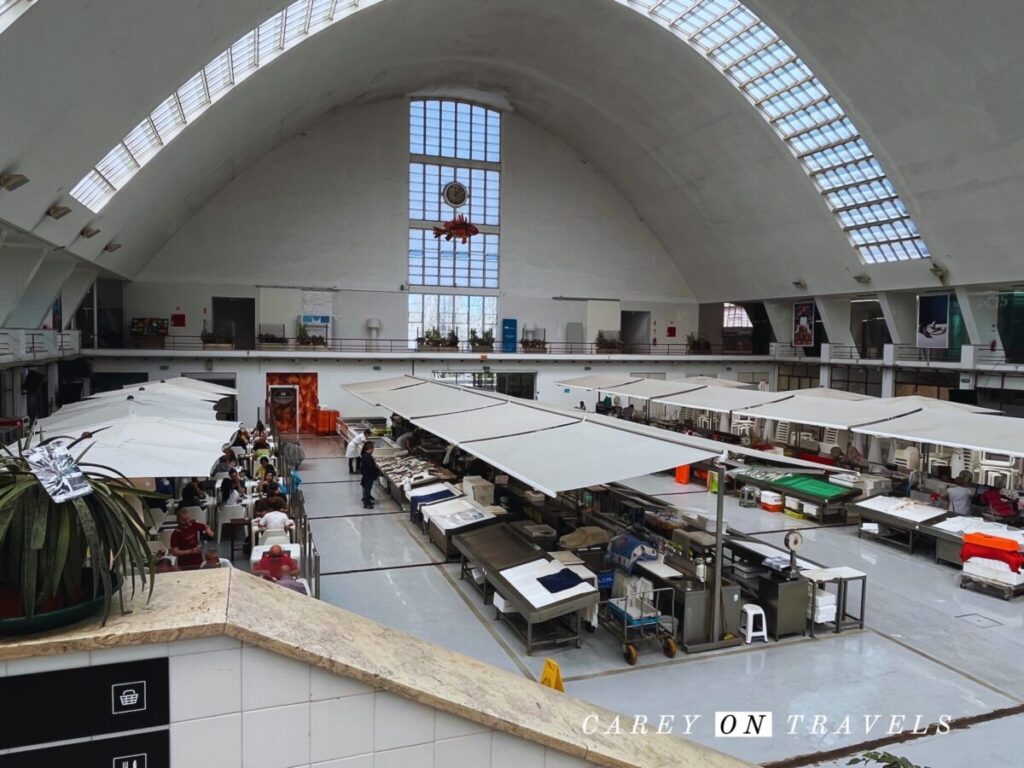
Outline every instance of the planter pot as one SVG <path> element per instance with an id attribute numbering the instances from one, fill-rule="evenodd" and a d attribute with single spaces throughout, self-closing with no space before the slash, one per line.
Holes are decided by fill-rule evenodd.
<path id="1" fill-rule="evenodd" d="M 257 342 L 258 349 L 268 351 L 286 351 L 290 349 L 289 343 L 285 342 Z"/>
<path id="2" fill-rule="evenodd" d="M 624 352 L 624 347 L 602 346 L 596 346 L 596 353 L 611 354 L 620 354 Z"/>
<path id="3" fill-rule="evenodd" d="M 204 341 L 203 347 L 205 350 L 209 350 L 230 351 L 234 349 L 233 343 L 205 343 Z"/>
<path id="4" fill-rule="evenodd" d="M 546 345 L 540 347 L 531 347 L 523 346 L 521 351 L 525 354 L 536 353 L 547 353 Z"/>
<path id="5" fill-rule="evenodd" d="M 104 597 L 102 593 L 96 596 L 91 595 L 91 569 L 83 569 L 83 583 L 90 594 L 84 601 L 74 605 L 47 612 L 37 612 L 31 620 L 23 617 L 0 619 L 0 636 L 22 635 L 47 631 L 72 624 L 87 618 L 102 608 Z M 111 572 L 112 588 L 115 596 L 122 586 L 119 573 Z M 102 589 L 102 582 L 98 587 Z"/>
<path id="6" fill-rule="evenodd" d="M 471 349 L 473 352 L 484 353 L 492 353 L 494 350 L 494 344 L 475 344 L 471 343 Z"/>
<path id="7" fill-rule="evenodd" d="M 298 344 L 298 349 L 301 350 L 311 351 L 312 350 L 327 350 L 327 344 Z M 287 345 L 285 345 L 284 349 L 288 349 Z"/>
<path id="8" fill-rule="evenodd" d="M 421 345 L 417 347 L 417 352 L 446 353 L 455 353 L 459 352 L 459 348 L 456 346 L 441 346 Z"/>

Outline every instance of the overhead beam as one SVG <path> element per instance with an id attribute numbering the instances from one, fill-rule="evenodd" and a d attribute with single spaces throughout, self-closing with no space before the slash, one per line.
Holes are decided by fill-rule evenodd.
<path id="1" fill-rule="evenodd" d="M 6 319 L 5 326 L 13 328 L 38 329 L 42 323 L 46 313 L 50 311 L 62 285 L 74 269 L 74 261 L 64 254 L 57 256 L 51 254 L 44 259 L 35 272 L 31 280 L 22 292 L 15 306 Z"/>
<path id="2" fill-rule="evenodd" d="M 94 266 L 80 263 L 75 265 L 74 269 L 64 282 L 60 292 L 63 315 L 63 329 L 68 328 L 82 301 L 89 289 L 93 284 L 99 272 L 98 268 Z"/>
<path id="3" fill-rule="evenodd" d="M 3 274 L 3 278 L 0 282 L 0 327 L 8 327 L 8 320 L 20 301 L 24 292 L 32 281 L 45 259 L 46 250 L 39 248 L 18 248 L 8 247 L 0 250 L 0 270 Z M 6 232 L 0 232 L 0 237 L 6 237 Z"/>

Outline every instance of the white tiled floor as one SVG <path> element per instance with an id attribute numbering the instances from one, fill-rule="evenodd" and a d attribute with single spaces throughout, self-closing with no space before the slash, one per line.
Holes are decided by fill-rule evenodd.
<path id="1" fill-rule="evenodd" d="M 806 557 L 831 565 L 848 565 L 869 571 L 868 625 L 881 631 L 852 632 L 815 641 L 797 637 L 755 649 L 744 647 L 668 661 L 655 649 L 643 654 L 636 668 L 625 666 L 616 640 L 603 631 L 584 637 L 583 647 L 526 657 L 520 642 L 467 585 L 457 581 L 457 565 L 428 566 L 440 556 L 425 539 L 402 522 L 403 515 L 360 515 L 358 484 L 320 484 L 307 497 L 308 514 L 332 518 L 312 521 L 324 572 L 378 569 L 323 578 L 322 595 L 328 601 L 506 669 L 527 668 L 536 676 L 548 654 L 560 663 L 571 694 L 619 711 L 649 714 L 700 713 L 704 722 L 692 736 L 724 751 L 763 762 L 859 743 L 856 735 L 820 737 L 805 733 L 784 734 L 787 714 L 820 712 L 831 717 L 868 712 L 964 716 L 1018 704 L 1024 696 L 1024 665 L 1019 664 L 1024 636 L 1020 605 L 961 591 L 955 586 L 954 571 L 870 542 L 857 542 L 855 527 L 816 528 L 784 516 L 727 503 L 726 518 L 732 528 L 778 543 L 781 529 L 803 528 Z M 751 710 L 759 708 L 775 712 L 777 736 L 770 740 L 714 740 L 711 720 L 716 709 Z M 488 734 L 494 768 L 532 768 L 584 764 L 498 733 Z M 447 746 L 409 745 L 409 739 L 427 739 L 426 732 L 411 736 L 376 735 L 377 744 L 397 747 L 376 756 L 374 768 L 440 765 Z M 680 494 L 671 476 L 638 479 L 634 484 L 679 506 L 714 511 L 715 498 L 703 492 Z M 347 479 L 347 465 L 321 460 L 308 464 L 323 479 Z M 466 737 L 466 749 L 480 751 L 484 739 L 442 730 L 440 715 L 434 728 L 438 739 Z M 975 612 L 999 621 L 1004 626 L 981 630 L 956 617 Z M 964 755 L 986 730 L 976 726 L 957 738 Z M 366 768 L 369 758 L 357 758 L 336 768 Z M 931 768 L 964 765 L 929 757 Z M 392 502 L 383 500 L 375 511 L 395 511 Z M 991 754 L 1004 756 L 1005 748 L 996 743 Z"/>

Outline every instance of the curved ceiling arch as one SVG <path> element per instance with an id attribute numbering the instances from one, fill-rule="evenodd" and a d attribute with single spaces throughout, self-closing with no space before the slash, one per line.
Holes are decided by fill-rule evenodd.
<path id="1" fill-rule="evenodd" d="M 873 264 L 926 258 L 930 254 L 907 208 L 882 165 L 836 99 L 799 56 L 776 32 L 740 0 L 615 0 L 663 26 L 709 62 L 736 89 L 765 120 L 801 166 L 863 262 Z M 295 0 L 235 41 L 166 98 L 94 166 L 71 191 L 71 196 L 97 214 L 134 176 L 170 142 L 236 86 L 295 46 L 380 0 Z"/>

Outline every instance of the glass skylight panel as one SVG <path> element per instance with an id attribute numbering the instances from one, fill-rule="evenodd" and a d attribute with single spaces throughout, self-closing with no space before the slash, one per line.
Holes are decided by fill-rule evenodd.
<path id="1" fill-rule="evenodd" d="M 220 54 L 204 68 L 206 83 L 211 103 L 216 101 L 220 96 L 232 87 L 231 55 L 230 48 Z"/>
<path id="2" fill-rule="evenodd" d="M 161 140 L 165 144 L 178 134 L 184 128 L 185 122 L 183 114 L 179 107 L 176 95 L 172 94 L 154 110 L 151 116 L 155 128 Z"/>
<path id="3" fill-rule="evenodd" d="M 330 20 L 334 5 L 336 0 L 312 0 L 310 12 L 309 25 L 310 30 L 316 29 L 320 25 Z"/>
<path id="4" fill-rule="evenodd" d="M 235 86 L 242 81 L 258 68 L 257 52 L 256 48 L 257 30 L 251 30 L 231 46 L 231 60 Z"/>
<path id="5" fill-rule="evenodd" d="M 106 205 L 116 192 L 116 188 L 104 179 L 94 168 L 69 191 L 72 197 L 94 212 L 99 212 Z"/>
<path id="6" fill-rule="evenodd" d="M 500 172 L 483 169 L 416 163 L 410 163 L 410 199 L 409 218 L 413 220 L 439 222 L 445 221 L 460 213 L 476 224 L 496 226 L 500 224 Z M 452 208 L 442 199 L 442 190 L 450 181 L 458 181 L 466 187 L 469 193 L 467 204 L 459 209 Z"/>
<path id="7" fill-rule="evenodd" d="M 796 59 L 775 68 L 747 83 L 743 88 L 754 100 L 762 100 L 788 89 L 811 78 L 812 74 L 808 67 L 800 60 Z"/>
<path id="8" fill-rule="evenodd" d="M 476 105 L 446 100 L 416 101 L 410 103 L 410 153 L 457 159 L 468 159 L 495 163 L 500 162 L 500 113 Z"/>
<path id="9" fill-rule="evenodd" d="M 100 162 L 97 166 L 97 170 L 116 190 L 121 187 L 139 166 L 122 142 L 113 148 Z"/>
<path id="10" fill-rule="evenodd" d="M 204 73 L 200 71 L 187 81 L 177 92 L 178 98 L 185 122 L 191 121 L 208 106 L 210 102 L 207 95 Z"/>
<path id="11" fill-rule="evenodd" d="M 163 145 L 156 133 L 151 120 L 147 117 L 126 136 L 124 143 L 133 157 L 141 166 L 160 150 Z"/>
<path id="12" fill-rule="evenodd" d="M 298 0 L 287 7 L 285 11 L 285 22 L 283 34 L 283 44 L 286 48 L 295 41 L 305 35 L 307 31 L 311 4 L 310 0 Z"/>
<path id="13" fill-rule="evenodd" d="M 257 31 L 258 50 L 257 55 L 257 66 L 264 66 L 279 54 L 282 49 L 283 15 L 283 11 L 271 17 L 260 25 Z"/>
<path id="14" fill-rule="evenodd" d="M 700 0 L 667 0 L 653 8 L 651 12 L 656 16 L 666 21 L 671 22 L 682 16 L 686 12 L 697 4 Z"/>

